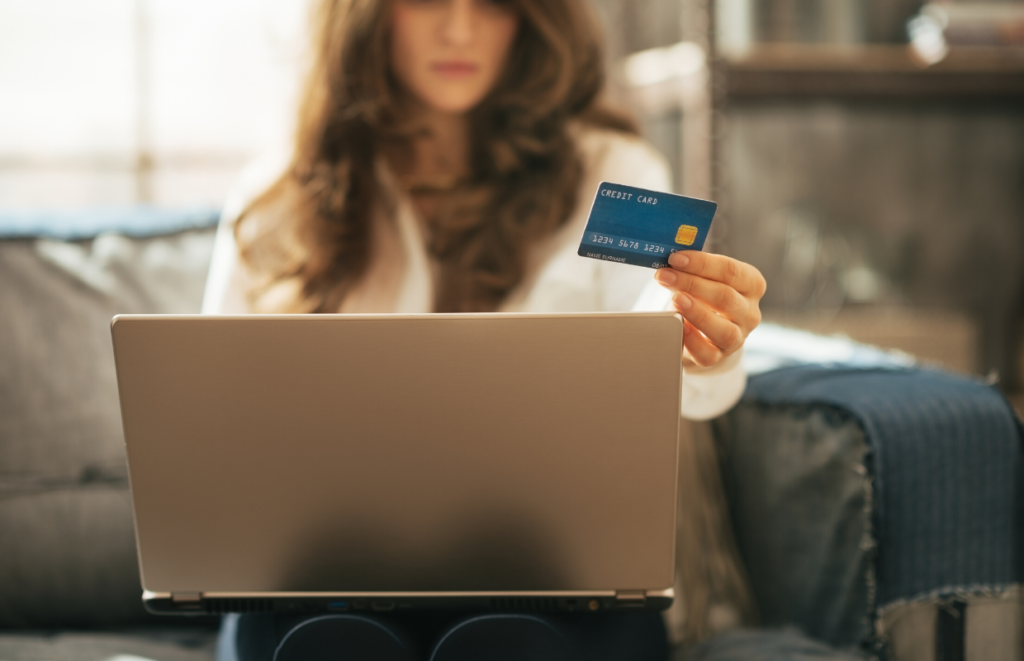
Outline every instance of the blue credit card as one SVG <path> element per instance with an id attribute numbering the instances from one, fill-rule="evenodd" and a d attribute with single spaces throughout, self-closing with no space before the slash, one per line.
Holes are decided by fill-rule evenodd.
<path id="1" fill-rule="evenodd" d="M 717 207 L 715 202 L 607 182 L 602 182 L 598 187 L 584 234 L 578 252 L 580 256 L 657 269 L 667 267 L 669 255 L 680 250 L 701 250 L 706 238 Z"/>

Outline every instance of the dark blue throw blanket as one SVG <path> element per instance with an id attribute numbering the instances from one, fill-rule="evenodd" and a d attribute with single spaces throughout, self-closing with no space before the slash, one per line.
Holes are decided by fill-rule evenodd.
<path id="1" fill-rule="evenodd" d="M 826 405 L 849 412 L 863 428 L 871 452 L 867 463 L 873 479 L 874 530 L 877 543 L 876 569 L 877 583 L 876 609 L 900 600 L 1000 588 L 1024 581 L 1024 451 L 1021 428 L 1006 400 L 997 391 L 978 382 L 943 372 L 921 369 L 849 369 L 815 366 L 802 366 L 771 371 L 751 379 L 743 402 L 772 406 Z"/>

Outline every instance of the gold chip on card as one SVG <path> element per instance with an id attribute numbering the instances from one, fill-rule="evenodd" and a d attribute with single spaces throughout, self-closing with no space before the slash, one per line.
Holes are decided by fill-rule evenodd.
<path id="1" fill-rule="evenodd" d="M 675 243 L 682 245 L 692 245 L 696 238 L 698 231 L 698 227 L 683 224 L 678 229 L 675 238 Z"/>

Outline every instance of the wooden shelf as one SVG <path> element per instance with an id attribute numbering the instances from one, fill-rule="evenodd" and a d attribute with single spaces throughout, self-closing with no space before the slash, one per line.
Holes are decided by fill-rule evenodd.
<path id="1" fill-rule="evenodd" d="M 786 44 L 760 45 L 744 57 L 721 59 L 718 70 L 724 85 L 723 91 L 728 101 L 804 97 L 879 98 L 943 98 L 948 99 L 969 98 L 1024 99 L 1024 48 L 976 47 L 954 47 L 944 60 L 932 66 L 921 64 L 906 45 L 842 47 Z"/>

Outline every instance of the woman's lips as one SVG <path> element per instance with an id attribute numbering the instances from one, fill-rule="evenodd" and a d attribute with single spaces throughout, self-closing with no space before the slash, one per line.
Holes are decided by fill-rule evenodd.
<path id="1" fill-rule="evenodd" d="M 472 62 L 458 61 L 440 61 L 432 64 L 431 68 L 436 72 L 446 76 L 465 76 L 474 74 L 478 71 L 478 66 Z"/>

